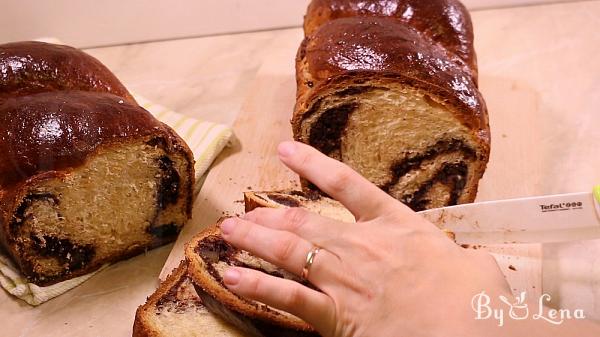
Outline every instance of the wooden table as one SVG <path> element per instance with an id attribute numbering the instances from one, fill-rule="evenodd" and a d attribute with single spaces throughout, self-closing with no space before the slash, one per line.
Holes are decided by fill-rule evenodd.
<path id="1" fill-rule="evenodd" d="M 600 80 L 600 22 L 595 14 L 600 12 L 600 1 L 571 3 L 473 12 L 480 66 L 481 88 L 489 106 L 493 140 L 493 149 L 489 168 L 481 185 L 479 200 L 483 200 L 587 190 L 600 180 L 599 132 Z M 250 136 L 243 128 L 255 115 L 290 114 L 294 97 L 293 56 L 302 34 L 298 28 L 268 32 L 174 41 L 89 50 L 116 72 L 132 90 L 185 114 L 232 124 L 239 117 L 235 127 L 243 141 Z M 37 308 L 32 308 L 0 292 L 0 324 L 5 327 L 2 336 L 130 336 L 135 309 L 155 287 L 160 272 L 171 247 L 164 247 L 112 266 L 81 286 Z M 594 306 L 595 301 L 600 301 L 599 241 L 548 246 L 533 246 L 516 250 L 505 256 L 517 261 L 517 272 L 507 274 L 518 288 L 534 287 L 558 293 L 560 305 L 585 307 L 588 316 L 600 317 L 600 305 Z M 265 172 L 251 165 L 242 166 L 235 172 L 225 170 L 241 158 L 255 157 L 261 165 L 278 166 L 271 151 L 278 139 L 273 139 L 255 153 L 252 143 L 239 144 L 219 159 L 207 179 L 207 184 L 196 204 L 194 218 L 183 234 L 181 242 L 225 212 L 237 212 L 234 202 L 247 187 L 266 188 L 281 184 L 293 184 L 293 176 L 279 170 Z M 290 136 L 287 123 L 280 123 L 277 130 L 256 129 L 254 137 L 271 134 L 281 139 Z M 177 243 L 165 270 L 180 258 L 181 243 Z"/>

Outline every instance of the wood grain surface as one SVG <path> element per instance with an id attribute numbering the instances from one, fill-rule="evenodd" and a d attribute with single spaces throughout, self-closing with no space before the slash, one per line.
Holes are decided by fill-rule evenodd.
<path id="1" fill-rule="evenodd" d="M 213 224 L 222 216 L 239 214 L 243 213 L 243 192 L 249 190 L 273 190 L 299 187 L 299 177 L 283 166 L 277 158 L 276 147 L 281 141 L 293 139 L 289 121 L 295 96 L 296 85 L 293 73 L 295 53 L 298 43 L 302 38 L 302 33 L 295 29 L 277 38 L 271 45 L 271 52 L 258 72 L 245 102 L 233 127 L 236 138 L 231 147 L 227 148 L 209 173 L 198 198 L 191 222 L 182 231 L 161 273 L 161 279 L 164 279 L 183 257 L 183 247 L 193 236 L 207 226 Z"/>

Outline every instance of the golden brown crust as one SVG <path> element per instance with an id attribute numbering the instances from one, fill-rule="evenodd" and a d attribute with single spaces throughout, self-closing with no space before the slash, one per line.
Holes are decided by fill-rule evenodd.
<path id="1" fill-rule="evenodd" d="M 3 155 L 3 159 L 0 163 L 0 242 L 15 261 L 27 277 L 33 277 L 32 267 L 19 250 L 15 238 L 11 236 L 10 223 L 14 214 L 30 187 L 42 181 L 63 176 L 75 168 L 83 165 L 102 148 L 117 146 L 129 140 L 137 139 L 162 145 L 168 153 L 178 153 L 184 156 L 188 162 L 193 164 L 193 155 L 185 142 L 170 129 L 142 108 L 115 95 L 104 93 L 73 91 L 56 91 L 8 99 L 0 108 L 0 151 Z M 99 268 L 105 263 L 136 255 L 148 248 L 159 246 L 173 239 L 156 238 L 150 247 L 136 247 L 119 256 L 111 256 L 88 265 L 84 268 L 59 277 L 33 281 L 40 285 L 47 285 L 91 272 Z M 189 183 L 185 188 L 187 215 L 191 218 L 192 202 L 192 191 L 194 179 L 193 167 L 190 163 L 189 169 L 185 174 Z"/>
<path id="2" fill-rule="evenodd" d="M 93 57 L 80 50 L 67 46 L 32 41 L 11 43 L 0 45 L 0 103 L 11 97 L 23 96 L 42 92 L 66 90 L 76 90 L 111 93 L 131 102 L 135 102 L 132 96 L 116 77 L 101 63 Z"/>
<path id="3" fill-rule="evenodd" d="M 473 44 L 473 31 L 471 17 L 462 3 L 457 0 L 365 0 L 361 1 L 351 0 L 313 0 L 308 8 L 304 24 L 305 35 L 309 36 L 325 23 L 332 20 L 347 17 L 391 17 L 419 31 L 425 36 L 438 43 L 459 57 L 472 68 L 475 78 L 477 71 L 477 64 Z"/>
<path id="4" fill-rule="evenodd" d="M 281 314 L 256 303 L 244 300 L 231 292 L 221 283 L 215 279 L 213 275 L 208 271 L 208 267 L 202 257 L 198 254 L 197 249 L 202 241 L 214 237 L 220 237 L 219 223 L 206 229 L 191 240 L 185 247 L 185 254 L 188 265 L 188 274 L 196 286 L 199 291 L 199 295 L 207 295 L 209 296 L 229 311 L 235 312 L 246 320 L 247 319 L 256 321 L 258 325 L 266 323 L 294 331 L 298 331 L 299 335 L 312 334 L 314 330 L 307 324 L 294 316 Z"/>
<path id="5" fill-rule="evenodd" d="M 438 103 L 453 107 L 452 111 L 459 119 L 465 125 L 481 134 L 483 140 L 489 137 L 489 130 L 486 105 L 470 75 L 464 68 L 451 61 L 452 56 L 443 48 L 420 37 L 419 33 L 395 19 L 374 17 L 364 18 L 341 18 L 325 23 L 314 35 L 306 37 L 300 48 L 296 62 L 298 91 L 296 105 L 292 124 L 295 136 L 299 134 L 301 123 L 314 104 L 323 93 L 330 93 L 337 88 L 341 91 L 354 87 L 359 88 L 368 82 L 368 86 L 384 86 L 388 83 L 403 83 L 422 90 L 429 93 Z"/>

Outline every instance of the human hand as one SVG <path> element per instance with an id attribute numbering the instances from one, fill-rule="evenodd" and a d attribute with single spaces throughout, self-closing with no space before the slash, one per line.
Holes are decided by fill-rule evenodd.
<path id="1" fill-rule="evenodd" d="M 304 144 L 293 142 L 284 142 L 278 148 L 281 161 L 291 169 L 307 179 L 348 208 L 355 215 L 356 223 L 345 223 L 322 217 L 299 208 L 279 209 L 257 209 L 239 218 L 231 218 L 221 224 L 222 235 L 228 242 L 301 276 L 307 255 L 315 246 L 322 248 L 315 258 L 307 279 L 323 292 L 311 289 L 295 282 L 270 276 L 254 270 L 233 267 L 225 273 L 224 282 L 229 289 L 238 294 L 291 313 L 305 320 L 324 337 L 377 336 L 484 336 L 487 322 L 475 321 L 471 306 L 472 297 L 483 290 L 495 297 L 512 294 L 492 255 L 482 251 L 461 249 L 434 225 L 382 191 L 345 165 L 324 155 Z"/>

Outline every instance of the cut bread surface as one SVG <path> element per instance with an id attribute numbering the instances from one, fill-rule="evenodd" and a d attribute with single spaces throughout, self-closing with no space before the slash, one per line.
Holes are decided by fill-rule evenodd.
<path id="1" fill-rule="evenodd" d="M 336 220 L 347 222 L 356 222 L 353 214 L 340 203 L 319 193 L 312 191 L 251 191 L 244 193 L 245 211 L 249 212 L 258 207 L 279 208 L 300 207 L 308 210 L 314 213 Z"/>
<path id="2" fill-rule="evenodd" d="M 244 193 L 245 209 L 247 213 L 259 207 L 274 208 L 280 208 L 299 207 L 304 208 L 314 213 L 336 220 L 344 222 L 355 222 L 355 218 L 350 211 L 337 201 L 324 196 L 317 192 L 313 191 L 272 191 L 254 192 L 252 191 Z M 453 241 L 455 241 L 455 234 L 447 229 L 442 229 L 446 236 Z"/>
<path id="3" fill-rule="evenodd" d="M 179 267 L 175 269 L 148 299 L 145 303 L 137 309 L 133 329 L 133 337 L 240 337 L 244 336 L 239 330 L 208 311 L 197 294 L 192 282 L 187 273 L 187 265 L 183 260 Z"/>
<path id="4" fill-rule="evenodd" d="M 352 95 L 340 94 L 332 90 L 330 95 L 325 95 L 303 121 L 297 138 L 306 142 L 326 154 L 347 164 L 376 185 L 417 211 L 472 201 L 473 192 L 468 189 L 476 186 L 481 165 L 481 160 L 486 154 L 480 150 L 479 142 L 468 127 L 464 126 L 448 108 L 432 99 L 431 95 L 407 86 L 392 84 L 385 87 L 371 87 L 367 84 L 355 87 L 358 93 Z"/>
<path id="5" fill-rule="evenodd" d="M 55 177 L 40 180 L 29 188 L 20 203 L 10 225 L 13 240 L 23 253 L 20 259 L 25 266 L 26 276 L 35 284 L 45 284 L 90 268 L 97 268 L 119 256 L 128 256 L 175 239 L 188 217 L 188 191 L 193 183 L 185 173 L 192 169 L 183 154 L 170 154 L 159 147 L 139 141 L 131 141 L 114 146 L 102 148 L 84 165 Z"/>
<path id="6" fill-rule="evenodd" d="M 229 291 L 223 282 L 223 273 L 230 267 L 235 266 L 259 270 L 273 276 L 285 278 L 308 285 L 297 276 L 290 273 L 244 251 L 237 249 L 225 241 L 220 235 L 219 226 L 215 225 L 196 236 L 186 247 L 185 254 L 188 265 L 188 272 L 196 287 L 198 294 L 207 308 L 251 336 L 318 336 L 310 326 L 295 316 L 258 302 L 243 298 Z"/>

